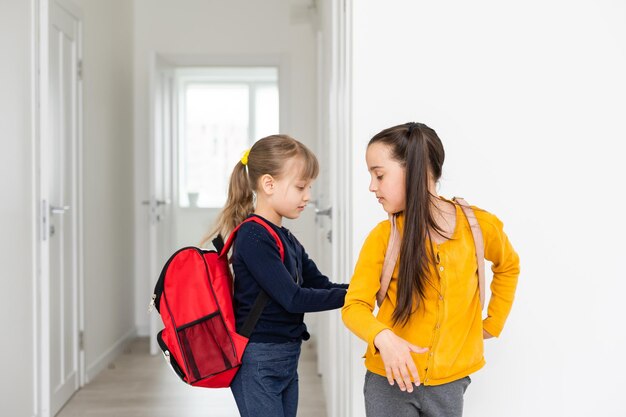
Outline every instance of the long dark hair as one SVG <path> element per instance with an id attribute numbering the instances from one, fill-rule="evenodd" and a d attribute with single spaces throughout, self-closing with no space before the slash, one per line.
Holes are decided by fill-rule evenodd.
<path id="1" fill-rule="evenodd" d="M 287 161 L 292 158 L 299 157 L 304 163 L 300 174 L 301 178 L 308 180 L 316 178 L 319 172 L 319 165 L 316 156 L 303 144 L 290 136 L 278 134 L 263 138 L 254 143 L 249 152 L 247 166 L 240 161 L 235 165 L 230 178 L 227 201 L 211 230 L 203 238 L 199 246 L 205 246 L 213 236 L 220 234 L 225 237 L 240 223 L 254 211 L 254 194 L 257 190 L 259 180 L 263 175 L 268 174 L 278 179 L 282 175 Z"/>
<path id="2" fill-rule="evenodd" d="M 392 157 L 405 168 L 405 178 L 406 204 L 404 212 L 404 225 L 402 237 L 396 306 L 392 318 L 395 323 L 406 324 L 412 313 L 424 299 L 426 285 L 430 285 L 428 273 L 430 265 L 434 259 L 434 252 L 431 244 L 427 248 L 427 239 L 430 243 L 432 231 L 439 234 L 444 233 L 433 217 L 433 212 L 435 197 L 428 189 L 430 174 L 435 182 L 440 179 L 445 155 L 442 143 L 435 131 L 422 123 L 408 123 L 386 129 L 374 136 L 368 144 L 381 143 L 390 147 Z"/>

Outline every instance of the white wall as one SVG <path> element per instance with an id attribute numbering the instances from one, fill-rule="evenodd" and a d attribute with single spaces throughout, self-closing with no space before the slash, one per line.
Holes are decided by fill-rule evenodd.
<path id="1" fill-rule="evenodd" d="M 0 382 L 0 402 L 3 416 L 30 416 L 33 412 L 34 387 L 33 362 L 34 331 L 33 316 L 33 265 L 35 258 L 33 251 L 33 226 L 32 165 L 31 92 L 31 4 L 27 1 L 2 1 L 0 16 L 2 63 L 0 67 L 0 82 L 2 89 L 0 96 L 0 141 L 2 148 L 0 155 L 0 189 L 2 193 L 2 202 L 0 206 L 0 229 L 3 237 L 0 241 L 0 260 L 2 267 L 0 282 L 3 294 L 0 304 L 0 325 L 3 334 L 0 350 L 3 361 Z"/>
<path id="2" fill-rule="evenodd" d="M 516 301 L 501 339 L 487 341 L 487 367 L 475 374 L 466 396 L 466 416 L 623 416 L 626 334 L 624 330 L 626 279 L 623 266 L 626 224 L 622 211 L 625 199 L 618 179 L 626 177 L 624 158 L 626 95 L 626 4 L 608 1 L 530 1 L 518 3 L 491 1 L 447 2 L 359 0 L 353 2 L 353 85 L 354 201 L 359 203 L 353 217 L 354 262 L 367 231 L 385 216 L 367 190 L 368 178 L 363 154 L 369 137 L 386 127 L 410 121 L 425 122 L 439 132 L 447 151 L 441 195 L 463 195 L 467 200 L 499 215 L 521 258 L 522 269 Z M 354 370 L 354 380 L 362 385 L 363 365 Z M 354 398 L 354 403 L 362 408 L 362 398 Z M 363 346 L 355 344 L 355 356 Z M 354 416 L 363 415 L 358 406 Z"/>
<path id="3" fill-rule="evenodd" d="M 115 4 L 84 0 L 77 1 L 84 13 L 84 207 L 86 356 L 88 369 L 92 374 L 107 364 L 106 360 L 123 336 L 134 333 L 132 269 L 132 216 L 130 207 L 132 194 L 132 157 L 131 124 L 132 107 L 130 30 L 132 13 L 126 1 L 120 0 Z M 32 33 L 35 1 L 2 1 L 0 48 L 3 52 L 0 79 L 4 91 L 0 97 L 0 127 L 3 150 L 0 154 L 0 179 L 3 198 L 0 206 L 2 267 L 1 284 L 5 294 L 0 305 L 4 338 L 0 350 L 4 359 L 0 390 L 0 400 L 3 415 L 28 416 L 36 414 L 36 386 L 38 377 L 33 368 L 37 340 L 33 314 L 36 296 L 34 289 L 36 255 L 34 167 L 34 138 L 32 126 L 35 117 L 32 96 L 34 41 Z"/>
<path id="4" fill-rule="evenodd" d="M 141 332 L 147 335 L 148 317 L 145 312 L 156 277 L 148 276 L 147 212 L 140 202 L 150 196 L 149 183 L 149 65 L 152 54 L 176 58 L 188 62 L 234 63 L 238 65 L 263 62 L 269 58 L 285 66 L 287 74 L 279 74 L 287 89 L 287 103 L 281 103 L 288 116 L 281 121 L 281 133 L 290 134 L 314 149 L 316 137 L 316 54 L 315 31 L 307 19 L 292 17 L 290 6 L 299 3 L 274 0 L 260 2 L 249 0 L 218 1 L 192 0 L 173 1 L 161 0 L 134 0 L 134 86 L 135 102 L 134 111 L 135 151 L 135 199 L 136 303 L 135 320 Z M 293 223 L 287 221 L 286 226 L 296 233 L 306 248 L 313 252 L 316 246 L 313 240 L 313 215 Z M 205 233 L 204 225 L 198 223 L 196 241 Z"/>
<path id="5" fill-rule="evenodd" d="M 74 0 L 83 12 L 84 23 L 83 44 L 83 94 L 84 126 L 83 130 L 84 212 L 85 336 L 86 364 L 89 378 L 93 378 L 112 358 L 135 332 L 134 317 L 133 188 L 132 93 L 132 4 L 125 0 L 106 1 L 90 0 Z"/>

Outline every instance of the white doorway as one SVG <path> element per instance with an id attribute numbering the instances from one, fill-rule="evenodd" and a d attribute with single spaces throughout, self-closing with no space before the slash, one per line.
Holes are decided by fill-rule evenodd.
<path id="1" fill-rule="evenodd" d="M 188 61 L 182 62 L 155 54 L 151 64 L 150 198 L 143 203 L 148 207 L 149 225 L 149 293 L 151 294 L 164 264 L 172 253 L 183 246 L 197 245 L 224 203 L 230 174 L 242 151 L 253 143 L 253 138 L 278 132 L 280 123 L 279 112 L 279 89 L 278 66 L 263 66 L 244 67 L 239 63 L 231 62 L 237 66 L 221 66 L 205 61 L 208 65 L 190 66 Z M 215 404 L 217 412 L 234 415 L 238 412 L 229 389 L 208 390 L 203 396 L 205 401 Z M 150 353 L 154 355 L 160 352 L 156 336 L 163 326 L 159 315 L 153 310 L 149 321 Z M 268 124 L 268 118 L 275 122 Z"/>
<path id="2" fill-rule="evenodd" d="M 279 59 L 271 58 L 246 62 L 242 59 L 223 60 L 218 62 L 198 57 L 195 62 L 188 57 L 168 57 L 155 54 L 151 63 L 150 198 L 143 202 L 149 208 L 149 295 L 152 293 L 162 267 L 173 252 L 181 247 L 197 245 L 208 230 L 224 203 L 230 174 L 241 154 L 256 138 L 279 132 L 285 114 L 286 88 L 279 74 L 284 65 Z M 151 354 L 159 353 L 156 335 L 162 326 L 157 313 L 150 315 Z"/>
<path id="3" fill-rule="evenodd" d="M 40 117 L 39 124 L 40 140 L 38 148 L 40 167 L 37 179 L 40 198 L 40 234 L 39 257 L 40 271 L 38 285 L 41 298 L 38 314 L 39 344 L 39 392 L 41 415 L 45 417 L 55 415 L 84 382 L 84 359 L 82 343 L 83 316 L 82 299 L 82 192 L 81 140 L 82 118 L 81 46 L 82 18 L 81 10 L 66 0 L 53 0 L 40 3 L 39 80 Z"/>

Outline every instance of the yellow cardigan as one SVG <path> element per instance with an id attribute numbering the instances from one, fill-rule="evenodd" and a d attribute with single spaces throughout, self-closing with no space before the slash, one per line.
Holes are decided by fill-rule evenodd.
<path id="1" fill-rule="evenodd" d="M 435 285 L 427 285 L 424 300 L 405 326 L 393 325 L 392 316 L 396 301 L 399 262 L 397 263 L 385 298 L 376 316 L 373 315 L 376 294 L 380 287 L 380 277 L 390 232 L 389 220 L 380 223 L 371 231 L 363 246 L 350 283 L 342 312 L 343 321 L 350 330 L 369 344 L 365 356 L 365 365 L 371 372 L 385 376 L 385 369 L 380 354 L 373 343 L 375 336 L 384 329 L 391 329 L 395 334 L 420 347 L 429 347 L 429 352 L 422 354 L 412 353 L 422 383 L 426 385 L 441 385 L 464 377 L 483 367 L 485 363 L 483 352 L 483 329 L 495 337 L 500 335 L 512 305 L 519 275 L 519 258 L 503 230 L 503 224 L 496 216 L 473 206 L 484 237 L 486 259 L 492 262 L 493 279 L 491 285 L 491 298 L 488 305 L 487 318 L 483 320 L 479 298 L 476 256 L 471 231 L 461 208 L 456 205 L 456 227 L 451 239 L 433 247 L 439 263 L 430 267 L 431 282 Z M 403 228 L 403 215 L 396 220 L 401 233 Z"/>

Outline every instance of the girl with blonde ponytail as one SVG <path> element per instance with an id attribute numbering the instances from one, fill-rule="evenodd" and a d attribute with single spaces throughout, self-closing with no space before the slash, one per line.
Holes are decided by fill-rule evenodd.
<path id="1" fill-rule="evenodd" d="M 213 228 L 204 238 L 203 245 L 218 233 L 226 237 L 242 222 L 252 215 L 269 225 L 279 238 L 284 248 L 284 260 L 282 260 L 276 241 L 267 229 L 257 222 L 246 222 L 238 229 L 231 258 L 234 274 L 234 291 L 236 327 L 239 333 L 261 293 L 266 294 L 268 299 L 252 332 L 242 359 L 241 367 L 230 386 L 242 417 L 284 416 L 295 417 L 298 403 L 298 384 L 297 367 L 302 341 L 310 338 L 303 320 L 304 313 L 339 308 L 343 306 L 347 285 L 333 283 L 322 274 L 298 241 L 282 223 L 283 218 L 297 219 L 310 200 L 310 188 L 319 171 L 317 158 L 308 148 L 298 141 L 286 135 L 274 135 L 258 140 L 236 165 L 231 175 L 227 201 Z"/>

